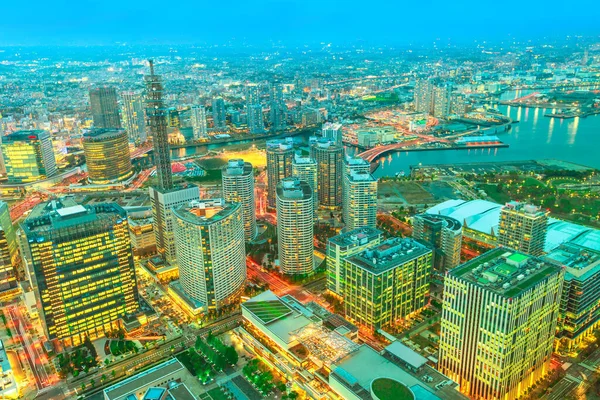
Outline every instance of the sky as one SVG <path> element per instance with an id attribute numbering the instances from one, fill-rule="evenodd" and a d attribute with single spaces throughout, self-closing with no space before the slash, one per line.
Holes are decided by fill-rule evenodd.
<path id="1" fill-rule="evenodd" d="M 496 1 L 450 0 L 383 1 L 373 0 L 194 0 L 161 1 L 117 0 L 13 0 L 3 2 L 0 12 L 0 45 L 107 45 L 117 43 L 144 44 L 214 44 L 235 43 L 266 44 L 276 42 L 293 45 L 324 42 L 345 43 L 364 42 L 377 45 L 429 43 L 436 40 L 458 43 L 471 43 L 475 40 L 499 41 L 514 38 L 522 40 L 571 35 L 600 36 L 600 0 L 580 0 L 573 2 L 550 0 L 500 0 Z"/>

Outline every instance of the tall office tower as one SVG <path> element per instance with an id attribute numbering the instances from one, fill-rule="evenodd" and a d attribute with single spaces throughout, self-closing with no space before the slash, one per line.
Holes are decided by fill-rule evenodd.
<path id="1" fill-rule="evenodd" d="M 8 135 L 2 138 L 1 150 L 9 183 L 23 183 L 32 182 L 45 179 L 54 175 L 57 171 L 55 157 L 51 138 L 48 132 L 41 130 L 21 130 Z"/>
<path id="2" fill-rule="evenodd" d="M 285 140 L 271 140 L 266 142 L 267 164 L 267 180 L 268 186 L 267 199 L 268 207 L 272 208 L 276 208 L 276 186 L 284 178 L 292 176 L 292 165 L 294 157 L 294 146 L 292 137 Z"/>
<path id="3" fill-rule="evenodd" d="M 451 85 L 447 84 L 442 84 L 433 88 L 433 116 L 437 118 L 445 118 L 450 115 L 451 97 L 452 93 L 452 89 Z"/>
<path id="4" fill-rule="evenodd" d="M 278 132 L 285 130 L 286 126 L 286 117 L 287 107 L 283 95 L 283 88 L 281 84 L 276 84 L 271 87 L 270 110 L 270 115 L 271 131 Z"/>
<path id="5" fill-rule="evenodd" d="M 308 183 L 312 189 L 313 195 L 314 212 L 318 211 L 318 197 L 317 166 L 316 161 L 308 156 L 304 156 L 299 154 L 295 154 L 292 163 L 292 176 Z"/>
<path id="6" fill-rule="evenodd" d="M 361 227 L 330 238 L 327 243 L 327 268 L 326 287 L 329 293 L 334 294 L 338 299 L 343 299 L 345 287 L 345 259 L 362 252 L 370 247 L 380 244 L 383 237 L 383 232 L 374 228 L 368 227 Z"/>
<path id="7" fill-rule="evenodd" d="M 242 207 L 240 203 L 227 203 L 222 199 L 196 201 L 176 208 L 173 210 L 175 220 L 176 244 L 179 263 L 179 283 L 185 295 L 204 311 L 217 310 L 226 305 L 237 303 L 243 291 L 246 278 L 246 260 L 244 238 L 244 227 Z"/>
<path id="8" fill-rule="evenodd" d="M 544 261 L 555 264 L 565 270 L 562 294 L 559 309 L 559 315 L 556 336 L 562 350 L 571 351 L 585 342 L 597 328 L 600 322 L 600 252 L 574 244 L 568 243 L 560 246 L 543 257 Z"/>
<path id="9" fill-rule="evenodd" d="M 122 105 L 122 116 L 123 124 L 129 138 L 129 142 L 138 145 L 147 141 L 146 132 L 143 96 L 141 91 L 129 91 L 121 93 Z"/>
<path id="10" fill-rule="evenodd" d="M 119 114 L 119 108 L 117 98 L 117 93 L 114 87 L 103 86 L 96 88 L 91 88 L 89 91 L 90 104 L 94 125 L 97 128 L 121 128 L 121 122 Z"/>
<path id="11" fill-rule="evenodd" d="M 318 163 L 318 185 L 319 205 L 329 207 L 340 207 L 342 204 L 343 166 L 344 154 L 343 147 L 337 145 L 332 141 L 326 138 L 320 138 L 310 146 L 310 156 Z"/>
<path id="12" fill-rule="evenodd" d="M 261 103 L 259 86 L 255 84 L 248 84 L 246 87 L 246 105 L 262 104 Z"/>
<path id="13" fill-rule="evenodd" d="M 195 105 L 191 107 L 191 122 L 193 130 L 193 136 L 194 140 L 198 140 L 207 138 L 207 129 L 206 114 L 204 106 L 200 105 Z"/>
<path id="14" fill-rule="evenodd" d="M 336 123 L 332 123 L 328 122 L 322 125 L 322 137 L 329 139 L 339 146 L 343 146 L 342 139 L 343 139 L 342 132 L 342 124 Z"/>
<path id="15" fill-rule="evenodd" d="M 229 160 L 227 165 L 222 168 L 222 174 L 223 196 L 225 201 L 229 203 L 239 203 L 242 207 L 244 234 L 246 242 L 252 240 L 256 235 L 256 209 L 254 187 L 254 172 L 252 164 L 241 159 Z"/>
<path id="16" fill-rule="evenodd" d="M 277 185 L 276 191 L 277 215 L 278 252 L 281 272 L 287 275 L 307 274 L 312 272 L 314 267 L 313 254 L 314 250 L 313 235 L 313 228 L 314 222 L 312 190 L 309 184 L 296 178 L 283 178 Z"/>
<path id="17" fill-rule="evenodd" d="M 370 169 L 371 167 L 369 162 L 361 157 L 357 156 L 346 155 L 344 162 L 344 174 L 346 175 L 351 173 L 351 171 L 360 172 L 365 172 L 370 173 Z"/>
<path id="18" fill-rule="evenodd" d="M 522 395 L 545 374 L 549 371 L 560 304 L 564 273 L 561 268 L 543 261 L 505 248 L 496 248 L 447 272 L 444 281 L 444 302 L 442 311 L 438 369 L 459 384 L 461 392 L 472 398 L 485 399 L 516 399 Z"/>
<path id="19" fill-rule="evenodd" d="M 199 188 L 195 186 L 180 188 L 173 185 L 167 130 L 167 119 L 166 110 L 162 98 L 163 87 L 161 77 L 155 74 L 153 63 L 150 59 L 150 75 L 145 77 L 147 86 L 146 113 L 148 121 L 149 130 L 153 138 L 154 154 L 155 163 L 157 168 L 158 185 L 150 187 L 149 192 L 152 204 L 154 230 L 156 237 L 157 250 L 163 255 L 168 262 L 172 263 L 176 261 L 176 254 L 174 236 L 174 226 L 171 208 L 199 199 Z"/>
<path id="20" fill-rule="evenodd" d="M 248 106 L 247 111 L 248 122 L 249 132 L 252 134 L 257 134 L 264 133 L 265 129 L 264 130 L 264 125 L 263 112 L 262 105 L 258 104 L 253 104 Z"/>
<path id="21" fill-rule="evenodd" d="M 425 214 L 417 214 L 413 219 L 413 238 L 429 245 L 433 248 L 434 256 L 434 260 L 433 265 L 435 270 L 441 273 L 453 268 L 460 264 L 461 249 L 462 241 L 462 224 L 457 220 L 451 217 L 441 215 Z"/>
<path id="22" fill-rule="evenodd" d="M 415 84 L 413 102 L 415 110 L 422 113 L 431 114 L 433 110 L 432 111 L 433 97 L 433 85 L 431 81 L 427 79 L 418 79 Z"/>
<path id="23" fill-rule="evenodd" d="M 450 99 L 450 114 L 461 116 L 467 113 L 467 104 L 466 100 L 465 95 L 458 93 L 452 93 Z"/>
<path id="24" fill-rule="evenodd" d="M 431 250 L 419 243 L 410 239 L 392 238 L 371 247 L 358 254 L 345 258 L 343 275 L 345 282 L 343 290 L 343 299 L 346 318 L 375 330 L 384 327 L 393 325 L 399 320 L 418 312 L 426 305 L 425 298 L 429 291 L 429 278 L 431 270 L 432 256 Z"/>
<path id="25" fill-rule="evenodd" d="M 350 231 L 365 226 L 375 228 L 377 220 L 377 205 L 378 183 L 376 179 L 368 172 L 352 172 L 344 177 L 343 217 L 345 225 L 344 231 Z"/>
<path id="26" fill-rule="evenodd" d="M 148 119 L 148 124 L 151 135 L 153 139 L 154 155 L 155 162 L 158 180 L 158 188 L 163 191 L 167 191 L 173 189 L 172 173 L 167 128 L 167 112 L 162 98 L 163 92 L 162 78 L 154 73 L 153 61 L 149 60 L 150 74 L 145 77 L 147 87 L 146 110 L 146 115 Z"/>
<path id="27" fill-rule="evenodd" d="M 96 184 L 103 184 L 124 181 L 131 177 L 133 173 L 129 148 L 128 136 L 125 130 L 121 129 L 106 129 L 93 129 L 85 133 L 82 140 L 87 167 L 89 180 Z"/>
<path id="28" fill-rule="evenodd" d="M 103 336 L 105 331 L 122 326 L 120 320 L 137 312 L 139 306 L 133 257 L 128 230 L 127 213 L 118 204 L 108 203 L 82 206 L 66 201 L 55 200 L 37 206 L 21 225 L 26 239 L 24 246 L 25 257 L 30 263 L 29 267 L 33 285 L 40 305 L 39 309 L 48 339 L 60 341 L 68 345 L 78 345 L 87 335 L 91 340 Z"/>
<path id="29" fill-rule="evenodd" d="M 16 234 L 11 220 L 9 206 L 4 202 L 0 200 L 0 299 L 17 291 L 18 287 L 16 276 L 16 266 L 18 262 L 18 244 L 16 238 Z"/>
<path id="30" fill-rule="evenodd" d="M 498 231 L 498 244 L 535 256 L 539 256 L 544 253 L 544 249 L 546 237 L 548 217 L 548 212 L 542 210 L 538 207 L 533 205 L 513 201 L 506 204 L 501 210 Z"/>
<path id="31" fill-rule="evenodd" d="M 215 130 L 224 130 L 227 128 L 226 123 L 226 117 L 225 104 L 223 98 L 219 97 L 212 98 L 212 113 Z"/>

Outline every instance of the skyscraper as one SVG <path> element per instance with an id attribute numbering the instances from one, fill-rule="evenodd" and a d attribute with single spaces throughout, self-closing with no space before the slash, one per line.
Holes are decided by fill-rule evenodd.
<path id="1" fill-rule="evenodd" d="M 246 242 L 254 239 L 256 232 L 256 209 L 254 189 L 254 172 L 252 164 L 241 159 L 229 160 L 227 165 L 222 168 L 222 174 L 223 196 L 225 201 L 229 203 L 239 203 L 242 208 L 244 230 Z"/>
<path id="2" fill-rule="evenodd" d="M 198 140 L 207 138 L 207 129 L 206 114 L 204 106 L 200 105 L 195 105 L 191 107 L 190 112 L 191 112 L 190 116 L 193 132 L 193 136 L 194 140 Z"/>
<path id="3" fill-rule="evenodd" d="M 292 166 L 294 155 L 294 146 L 292 137 L 285 140 L 271 140 L 266 142 L 267 164 L 267 172 L 268 194 L 267 192 L 268 207 L 272 208 L 276 208 L 276 186 L 281 180 L 292 175 Z"/>
<path id="4" fill-rule="evenodd" d="M 379 329 L 383 327 L 394 325 L 399 319 L 405 318 L 423 309 L 426 304 L 426 296 L 429 292 L 429 278 L 431 271 L 432 254 L 430 249 L 411 239 L 392 238 L 375 245 L 360 253 L 345 258 L 343 275 L 345 281 L 343 288 L 343 299 L 346 318 L 372 329 Z"/>
<path id="5" fill-rule="evenodd" d="M 45 179 L 54 175 L 57 171 L 55 157 L 51 138 L 48 132 L 41 130 L 21 130 L 8 135 L 2 138 L 1 150 L 9 183 L 23 183 L 32 182 Z"/>
<path id="6" fill-rule="evenodd" d="M 346 155 L 344 162 L 344 174 L 349 174 L 353 171 L 358 172 L 365 172 L 370 173 L 370 163 L 366 160 L 358 156 Z"/>
<path id="7" fill-rule="evenodd" d="M 121 123 L 117 98 L 117 93 L 114 87 L 104 86 L 95 88 L 91 88 L 89 92 L 90 103 L 94 126 L 97 128 L 121 128 Z"/>
<path id="8" fill-rule="evenodd" d="M 312 190 L 309 184 L 296 178 L 284 178 L 277 185 L 276 191 L 277 213 L 277 226 L 279 265 L 282 272 L 287 275 L 308 274 L 312 272 L 314 267 L 313 254 L 314 250 L 313 235 L 313 228 L 314 224 Z"/>
<path id="9" fill-rule="evenodd" d="M 413 102 L 415 110 L 422 113 L 430 114 L 432 113 L 433 95 L 433 85 L 431 81 L 427 79 L 418 79 L 415 84 Z"/>
<path id="10" fill-rule="evenodd" d="M 68 345 L 78 345 L 87 335 L 91 340 L 103 336 L 105 331 L 122 327 L 120 320 L 137 312 L 139 306 L 133 258 L 128 229 L 127 214 L 118 204 L 108 203 L 82 206 L 76 205 L 69 199 L 52 201 L 37 206 L 21 225 L 26 238 L 24 259 L 28 260 L 31 278 L 40 305 L 39 310 L 48 339 L 61 341 Z"/>
<path id="11" fill-rule="evenodd" d="M 278 84 L 274 84 L 271 88 L 270 109 L 270 115 L 271 131 L 278 132 L 285 130 L 286 124 L 286 115 L 287 107 L 283 97 L 283 90 L 282 85 Z"/>
<path id="12" fill-rule="evenodd" d="M 564 273 L 560 267 L 544 262 L 540 259 L 504 248 L 496 248 L 447 272 L 444 281 L 444 301 L 442 314 L 438 366 L 441 372 L 459 384 L 461 392 L 472 398 L 491 399 L 517 399 L 549 371 L 561 298 Z"/>
<path id="13" fill-rule="evenodd" d="M 452 90 L 452 86 L 444 83 L 434 87 L 433 92 L 433 116 L 437 118 L 446 118 L 450 113 L 451 100 Z"/>
<path id="14" fill-rule="evenodd" d="M 96 184 L 103 184 L 123 181 L 131 177 L 133 174 L 127 134 L 125 130 L 121 129 L 93 129 L 83 134 L 83 146 L 86 159 L 89 180 Z"/>
<path id="15" fill-rule="evenodd" d="M 498 244 L 523 252 L 530 255 L 539 256 L 543 254 L 546 237 L 548 215 L 548 211 L 542 211 L 538 206 L 513 201 L 506 204 L 501 210 L 498 231 Z"/>
<path id="16" fill-rule="evenodd" d="M 326 286 L 328 291 L 339 299 L 343 300 L 346 279 L 345 278 L 345 259 L 361 252 L 380 243 L 383 237 L 383 232 L 374 228 L 366 227 L 361 227 L 330 238 L 327 243 L 327 277 Z"/>
<path id="17" fill-rule="evenodd" d="M 223 98 L 219 97 L 212 98 L 212 113 L 214 125 L 215 130 L 220 131 L 226 130 L 227 126 L 226 125 L 226 117 L 225 104 Z"/>
<path id="18" fill-rule="evenodd" d="M 4 202 L 0 200 L 0 299 L 17 291 L 18 287 L 16 273 L 16 267 L 18 260 L 18 247 L 15 230 L 11 220 L 9 206 Z"/>
<path id="19" fill-rule="evenodd" d="M 157 249 L 165 258 L 168 262 L 172 263 L 176 261 L 176 254 L 174 236 L 174 224 L 172 214 L 172 208 L 199 199 L 199 188 L 195 186 L 179 188 L 173 185 L 167 129 L 167 119 L 166 110 L 162 98 L 163 87 L 160 76 L 154 74 L 153 61 L 149 60 L 151 74 L 145 77 L 147 88 L 146 112 L 150 132 L 153 138 L 155 164 L 157 169 L 158 185 L 148 188 L 152 204 L 154 230 L 156 237 L 156 243 Z"/>
<path id="20" fill-rule="evenodd" d="M 433 248 L 434 254 L 434 259 L 433 266 L 439 273 L 443 273 L 448 270 L 453 268 L 460 264 L 461 249 L 462 241 L 462 224 L 457 220 L 451 217 L 435 214 L 417 214 L 413 219 L 413 238 L 428 244 Z"/>
<path id="21" fill-rule="evenodd" d="M 368 172 L 356 172 L 352 171 L 350 174 L 344 175 L 343 217 L 345 225 L 344 231 L 350 231 L 365 226 L 375 228 L 377 220 L 377 205 L 378 183 L 376 179 Z"/>
<path id="22" fill-rule="evenodd" d="M 310 146 L 310 156 L 318 163 L 318 185 L 319 205 L 333 208 L 342 206 L 342 188 L 343 182 L 342 177 L 344 165 L 343 163 L 344 157 L 343 147 L 337 145 L 329 139 L 325 138 L 320 138 Z"/>
<path id="23" fill-rule="evenodd" d="M 322 137 L 326 138 L 334 142 L 336 145 L 341 146 L 343 145 L 342 140 L 343 139 L 342 134 L 342 124 L 336 123 L 326 122 L 328 123 L 323 124 L 322 129 L 322 134 L 321 132 Z"/>
<path id="24" fill-rule="evenodd" d="M 122 115 L 123 125 L 129 137 L 129 142 L 138 145 L 145 142 L 147 140 L 146 133 L 143 98 L 141 91 L 130 91 L 121 93 L 122 103 Z"/>
<path id="25" fill-rule="evenodd" d="M 317 175 L 317 165 L 316 161 L 308 156 L 304 156 L 299 154 L 295 154 L 292 163 L 292 176 L 297 178 L 301 181 L 307 182 L 310 186 L 313 192 L 313 196 L 314 212 L 316 213 L 318 209 L 318 195 L 317 188 L 318 190 Z"/>
<path id="26" fill-rule="evenodd" d="M 252 134 L 259 134 L 264 133 L 265 129 L 264 128 L 263 109 L 261 104 L 252 104 L 247 106 L 247 112 L 249 132 Z"/>
<path id="27" fill-rule="evenodd" d="M 179 263 L 179 283 L 185 295 L 195 303 L 195 308 L 205 311 L 218 310 L 224 306 L 237 302 L 243 291 L 246 278 L 246 262 L 242 206 L 238 203 L 227 203 L 222 199 L 196 201 L 176 208 L 173 212 L 175 221 L 176 245 Z"/>
<path id="28" fill-rule="evenodd" d="M 158 188 L 163 191 L 167 191 L 173 189 L 172 173 L 171 169 L 170 152 L 168 140 L 167 125 L 167 112 L 162 97 L 163 88 L 161 76 L 154 74 L 153 60 L 149 60 L 150 74 L 145 77 L 147 88 L 146 111 L 150 133 L 153 139 L 154 153 L 154 157 L 158 180 Z"/>

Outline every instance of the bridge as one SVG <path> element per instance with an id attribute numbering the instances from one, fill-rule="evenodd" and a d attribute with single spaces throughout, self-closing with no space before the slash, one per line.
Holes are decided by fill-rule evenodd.
<path id="1" fill-rule="evenodd" d="M 400 150 L 404 148 L 423 144 L 427 143 L 438 142 L 449 143 L 448 140 L 427 136 L 423 135 L 419 135 L 419 138 L 407 141 L 374 147 L 363 152 L 357 155 L 362 158 L 371 163 L 379 157 L 385 153 L 392 151 Z"/>

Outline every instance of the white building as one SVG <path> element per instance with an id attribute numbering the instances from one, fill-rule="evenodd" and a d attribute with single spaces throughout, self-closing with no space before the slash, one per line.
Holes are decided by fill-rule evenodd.
<path id="1" fill-rule="evenodd" d="M 145 120 L 143 95 L 141 91 L 129 91 L 121 93 L 122 104 L 121 115 L 123 126 L 128 134 L 129 142 L 138 145 L 146 141 Z"/>
<path id="2" fill-rule="evenodd" d="M 292 165 L 292 176 L 306 182 L 310 185 L 313 192 L 313 201 L 315 214 L 318 209 L 318 193 L 317 170 L 317 165 L 316 161 L 308 156 L 303 156 L 295 153 Z"/>
<path id="3" fill-rule="evenodd" d="M 359 172 L 351 171 L 350 174 L 344 174 L 343 220 L 346 225 L 344 231 L 350 231 L 365 226 L 375 228 L 376 224 L 377 210 L 377 204 L 378 182 L 369 172 Z"/>
<path id="4" fill-rule="evenodd" d="M 206 112 L 204 106 L 200 105 L 193 105 L 190 110 L 190 118 L 193 131 L 193 139 L 198 140 L 207 138 L 207 129 Z"/>
<path id="5" fill-rule="evenodd" d="M 243 210 L 244 230 L 246 242 L 252 240 L 256 235 L 256 210 L 254 188 L 254 172 L 252 164 L 241 159 L 229 160 L 227 165 L 222 168 L 222 174 L 223 196 L 225 201 L 231 203 L 237 203 L 241 204 Z"/>

